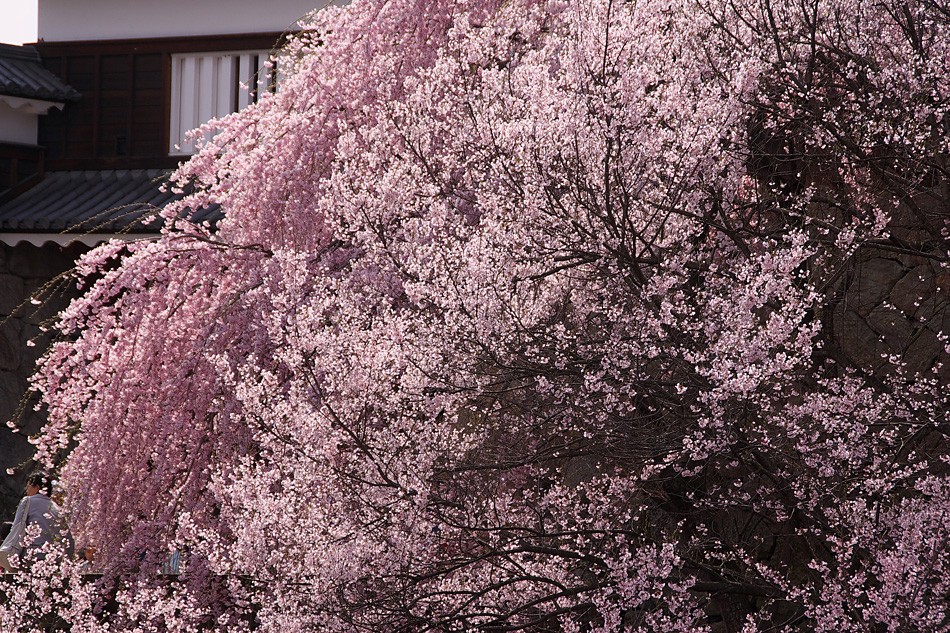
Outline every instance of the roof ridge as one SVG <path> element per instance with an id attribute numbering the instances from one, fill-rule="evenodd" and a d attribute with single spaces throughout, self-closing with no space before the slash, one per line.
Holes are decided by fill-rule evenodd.
<path id="1" fill-rule="evenodd" d="M 81 99 L 81 94 L 72 87 L 67 85 L 56 75 L 42 65 L 40 54 L 34 47 L 0 44 L 0 95 L 56 102 L 75 101 Z"/>
<path id="2" fill-rule="evenodd" d="M 29 61 L 40 63 L 41 59 L 39 52 L 34 46 L 28 45 L 19 45 L 0 43 L 0 58 L 4 58 L 11 59 Z"/>

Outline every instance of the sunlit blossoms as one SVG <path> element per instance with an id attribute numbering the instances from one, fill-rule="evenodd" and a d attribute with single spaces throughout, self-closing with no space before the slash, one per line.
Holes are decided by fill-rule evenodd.
<path id="1" fill-rule="evenodd" d="M 208 126 L 222 131 L 175 175 L 196 192 L 165 213 L 165 232 L 158 242 L 104 245 L 79 264 L 86 295 L 60 316 L 61 341 L 46 355 L 35 381 L 51 421 L 37 448 L 69 488 L 67 508 L 76 544 L 96 547 L 95 577 L 51 554 L 29 581 L 59 579 L 52 597 L 15 580 L 0 616 L 28 631 L 57 622 L 78 631 L 743 631 L 950 631 L 947 321 L 950 199 L 950 6 L 936 2 L 648 0 L 389 0 L 317 10 L 276 57 L 283 83 L 254 107 Z M 188 223 L 187 209 L 218 203 L 226 216 L 214 229 Z M 165 574 L 172 551 L 181 554 L 181 575 Z"/>

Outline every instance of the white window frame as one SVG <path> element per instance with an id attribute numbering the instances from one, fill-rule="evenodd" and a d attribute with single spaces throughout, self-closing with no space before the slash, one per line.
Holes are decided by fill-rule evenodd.
<path id="1" fill-rule="evenodd" d="M 235 112 L 258 100 L 262 92 L 276 89 L 277 71 L 276 66 L 267 64 L 271 51 L 255 50 L 193 53 L 172 55 L 170 124 L 169 129 L 169 156 L 187 156 L 195 152 L 195 142 L 186 140 L 187 132 L 202 125 L 211 119 Z M 213 131 L 206 134 L 206 142 L 213 135 Z"/>

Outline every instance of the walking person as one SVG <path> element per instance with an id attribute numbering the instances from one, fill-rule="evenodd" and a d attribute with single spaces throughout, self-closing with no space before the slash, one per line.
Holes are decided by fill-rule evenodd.
<path id="1" fill-rule="evenodd" d="M 60 507 L 51 500 L 52 483 L 47 476 L 37 472 L 29 477 L 26 488 L 26 494 L 18 506 L 11 530 L 0 546 L 0 564 L 7 573 L 12 573 L 15 569 L 9 559 L 15 553 L 20 559 L 20 567 L 24 567 L 24 561 L 41 558 L 44 554 L 39 551 L 43 546 L 59 536 L 61 527 Z M 40 529 L 39 535 L 32 539 L 27 534 L 27 528 L 35 523 Z"/>

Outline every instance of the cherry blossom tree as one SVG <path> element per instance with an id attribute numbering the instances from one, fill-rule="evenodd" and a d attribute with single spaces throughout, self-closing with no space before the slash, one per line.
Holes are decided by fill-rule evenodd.
<path id="1" fill-rule="evenodd" d="M 38 458 L 60 470 L 76 543 L 97 547 L 100 578 L 82 580 L 80 565 L 51 553 L 30 577 L 9 585 L 0 617 L 26 631 L 55 621 L 74 630 L 447 631 L 950 631 L 947 323 L 950 120 L 950 6 L 941 1 L 731 0 L 387 0 L 317 10 L 274 60 L 283 77 L 278 90 L 247 110 L 207 125 L 218 133 L 173 178 L 196 192 L 163 212 L 165 230 L 158 241 L 100 246 L 78 265 L 85 295 L 59 317 L 61 335 L 34 378 L 51 421 L 38 443 Z M 881 302 L 884 317 L 912 324 L 918 347 L 885 334 L 871 363 L 849 349 L 843 315 L 869 261 L 883 253 L 929 273 L 909 289 L 910 309 Z M 188 209 L 219 204 L 225 217 L 214 229 L 188 222 Z M 173 550 L 182 553 L 181 576 L 157 573 Z"/>

